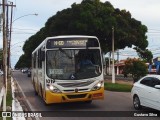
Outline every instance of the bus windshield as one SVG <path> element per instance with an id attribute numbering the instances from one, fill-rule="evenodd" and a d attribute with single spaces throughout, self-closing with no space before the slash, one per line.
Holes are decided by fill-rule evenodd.
<path id="1" fill-rule="evenodd" d="M 58 50 L 48 50 L 46 56 L 46 70 L 47 76 L 53 79 L 66 80 L 74 80 L 85 79 L 99 76 L 102 72 L 102 67 L 100 54 L 100 50 L 98 49 L 63 49 L 59 48 Z"/>

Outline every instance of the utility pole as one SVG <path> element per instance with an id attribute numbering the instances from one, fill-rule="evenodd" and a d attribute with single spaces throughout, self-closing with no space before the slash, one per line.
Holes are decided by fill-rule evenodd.
<path id="1" fill-rule="evenodd" d="M 9 23 L 8 18 L 9 8 L 10 7 L 6 6 L 6 29 L 5 27 L 6 35 L 6 47 L 7 45 L 6 52 L 8 53 L 8 35 L 9 37 L 8 30 L 8 21 Z M 7 61 L 6 59 L 6 66 L 5 66 L 7 70 L 6 71 L 6 77 L 7 75 L 6 82 L 6 96 L 7 94 L 7 88 L 8 82 L 7 84 L 8 80 L 7 82 L 8 74 L 8 54 L 6 56 Z"/>
<path id="2" fill-rule="evenodd" d="M 117 50 L 117 75 L 119 75 L 119 50 Z"/>
<path id="3" fill-rule="evenodd" d="M 12 68 L 11 67 L 11 63 L 10 54 L 11 40 L 12 36 L 11 37 L 12 33 L 11 35 L 12 31 L 12 25 L 13 11 L 13 7 L 16 7 L 16 5 L 13 5 L 13 2 L 9 2 L 11 3 L 11 14 L 10 27 L 9 35 L 8 46 L 8 68 Z M 7 70 L 10 71 L 9 69 Z"/>
<path id="4" fill-rule="evenodd" d="M 115 83 L 115 72 L 114 59 L 114 27 L 112 27 L 112 83 Z"/>
<path id="5" fill-rule="evenodd" d="M 5 14 L 6 10 L 5 12 L 5 6 L 6 0 L 4 0 L 2 1 L 3 15 L 3 72 L 4 70 L 3 79 L 3 84 L 5 89 L 4 89 L 3 104 L 3 111 L 6 111 L 6 96 L 7 90 L 6 86 L 7 76 L 7 46 L 6 31 L 6 21 Z M 6 119 L 5 117 L 4 120 Z"/>
<path id="6" fill-rule="evenodd" d="M 6 1 L 4 4 L 0 4 L 0 5 L 4 6 L 3 5 L 7 7 L 7 9 L 6 13 L 7 11 L 6 20 L 7 18 L 6 23 L 6 32 L 7 42 L 8 46 L 7 47 L 8 49 L 7 54 L 8 52 L 7 61 L 7 67 L 8 65 L 7 70 L 7 77 L 9 73 L 10 63 L 10 52 L 11 38 L 11 34 L 12 30 L 11 32 L 12 28 L 12 23 L 13 11 L 13 7 L 16 7 L 16 5 L 13 5 L 13 2 L 9 2 L 12 4 L 8 4 Z M 8 19 L 9 7 L 11 7 L 11 15 L 10 26 L 10 31 L 8 25 L 9 27 L 9 21 L 8 23 L 9 20 Z"/>
<path id="7" fill-rule="evenodd" d="M 109 65 L 108 72 L 109 70 L 108 74 L 110 75 L 111 67 L 110 62 L 111 64 L 110 60 L 111 62 L 111 52 L 109 52 Z"/>

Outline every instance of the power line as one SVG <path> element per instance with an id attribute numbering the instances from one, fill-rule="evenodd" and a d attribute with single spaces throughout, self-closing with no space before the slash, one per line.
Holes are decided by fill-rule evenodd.
<path id="1" fill-rule="evenodd" d="M 12 32 L 12 34 L 35 34 L 35 33 L 23 32 Z"/>
<path id="2" fill-rule="evenodd" d="M 28 30 L 35 31 L 39 31 L 34 29 L 30 29 L 24 28 L 25 29 L 19 28 L 14 28 L 12 29 L 23 30 Z"/>
<path id="3" fill-rule="evenodd" d="M 149 30 L 160 31 L 160 29 L 147 29 Z"/>

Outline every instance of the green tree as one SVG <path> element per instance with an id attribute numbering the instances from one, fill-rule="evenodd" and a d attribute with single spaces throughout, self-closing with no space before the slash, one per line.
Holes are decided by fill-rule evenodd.
<path id="1" fill-rule="evenodd" d="M 28 55 L 27 57 L 24 53 L 19 59 L 20 60 L 16 63 L 15 68 L 19 68 L 30 67 L 30 66 L 31 62 L 30 64 L 31 60 L 28 59 Z"/>
<path id="2" fill-rule="evenodd" d="M 141 58 L 145 61 L 149 63 L 152 63 L 153 56 L 152 52 L 147 49 L 143 50 L 140 49 L 136 47 L 134 49 L 136 50 L 140 58 Z"/>
<path id="3" fill-rule="evenodd" d="M 141 22 L 133 18 L 129 12 L 125 10 L 115 9 L 110 2 L 100 2 L 100 0 L 84 0 L 79 4 L 73 3 L 71 7 L 58 12 L 57 13 L 57 14 L 49 18 L 45 24 L 45 27 L 44 27 L 34 35 L 29 38 L 25 43 L 23 47 L 23 50 L 26 57 L 30 60 L 31 60 L 31 54 L 34 49 L 47 37 L 61 35 L 91 35 L 96 36 L 99 38 L 102 48 L 102 50 L 106 53 L 110 51 L 111 51 L 112 39 L 112 26 L 114 26 L 115 30 L 115 49 L 124 49 L 126 46 L 131 47 L 133 45 L 140 49 L 145 50 L 148 45 L 147 36 L 146 37 L 147 28 L 146 26 L 141 24 Z M 20 62 L 24 62 L 26 61 L 22 61 Z"/>
<path id="4" fill-rule="evenodd" d="M 127 74 L 132 74 L 132 76 L 135 83 L 138 79 L 139 79 L 144 76 L 148 73 L 147 64 L 146 66 L 145 62 L 144 62 L 139 59 L 137 59 L 133 58 L 135 59 L 128 58 L 125 62 L 125 66 L 123 70 L 124 73 Z"/>

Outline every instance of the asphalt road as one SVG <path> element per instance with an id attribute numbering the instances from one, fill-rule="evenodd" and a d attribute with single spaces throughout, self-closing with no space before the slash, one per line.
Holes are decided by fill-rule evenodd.
<path id="1" fill-rule="evenodd" d="M 96 100 L 91 103 L 93 104 L 81 103 L 71 103 L 59 104 L 55 104 L 47 106 L 44 105 L 44 103 L 40 97 L 35 95 L 33 87 L 31 83 L 31 78 L 26 76 L 28 75 L 23 73 L 20 72 L 20 71 L 17 71 L 13 72 L 13 77 L 16 79 L 24 93 L 27 99 L 31 105 L 33 111 L 43 111 L 44 113 L 48 112 L 50 116 L 48 117 L 43 117 L 39 119 L 42 120 L 53 120 L 53 116 L 54 118 L 54 120 L 61 120 L 65 119 L 70 120 L 78 120 L 82 119 L 89 120 L 115 120 L 152 120 L 159 120 L 159 118 L 157 117 L 127 117 L 127 114 L 133 114 L 129 111 L 134 111 L 134 113 L 140 112 L 145 110 L 146 111 L 150 111 L 152 110 L 147 108 L 143 108 L 143 110 L 139 111 L 135 111 L 132 104 L 132 100 L 130 94 L 130 93 L 119 92 L 115 92 L 105 91 L 105 99 L 103 100 Z M 56 112 L 58 111 L 70 111 L 68 114 L 70 114 L 74 116 L 74 115 L 77 117 L 56 117 L 55 111 Z M 91 117 L 87 117 L 84 115 L 90 115 L 88 114 L 92 114 Z M 106 117 L 107 115 L 112 116 L 110 117 Z M 123 115 L 125 116 L 121 117 L 119 116 Z M 62 114 L 64 113 L 60 113 L 57 115 Z M 67 113 L 66 112 L 64 116 L 67 114 Z M 126 113 L 126 117 L 125 115 Z"/>

